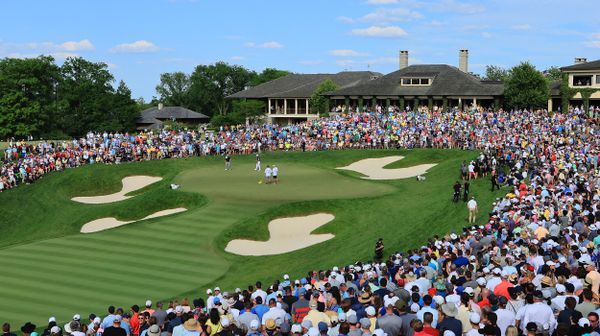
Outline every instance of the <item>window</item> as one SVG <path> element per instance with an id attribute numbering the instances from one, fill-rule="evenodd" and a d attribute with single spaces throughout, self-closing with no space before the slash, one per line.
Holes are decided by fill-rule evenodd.
<path id="1" fill-rule="evenodd" d="M 596 84 L 600 84 L 600 75 L 596 75 Z"/>
<path id="2" fill-rule="evenodd" d="M 401 82 L 403 86 L 427 86 L 431 85 L 432 79 L 430 78 L 402 78 Z"/>
<path id="3" fill-rule="evenodd" d="M 592 82 L 592 75 L 580 75 L 576 76 L 573 76 L 573 80 L 572 85 L 575 86 L 591 86 Z"/>

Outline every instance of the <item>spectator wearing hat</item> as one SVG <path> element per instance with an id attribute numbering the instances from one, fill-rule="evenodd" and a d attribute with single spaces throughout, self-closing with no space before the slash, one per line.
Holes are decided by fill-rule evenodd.
<path id="1" fill-rule="evenodd" d="M 347 336 L 362 336 L 362 332 L 359 323 L 358 325 L 358 320 L 357 316 L 355 314 L 347 316 L 347 321 L 349 325 L 349 330 L 347 334 Z"/>
<path id="2" fill-rule="evenodd" d="M 246 336 L 261 336 L 262 334 L 260 329 L 260 325 L 261 325 L 257 318 L 256 320 L 252 320 L 248 326 L 247 333 L 246 331 Z"/>
<path id="3" fill-rule="evenodd" d="M 103 336 L 127 336 L 127 333 L 125 329 L 121 327 L 121 325 L 122 319 L 120 315 L 115 315 L 115 316 L 112 322 L 112 325 L 106 328 L 104 328 Z"/>
<path id="4" fill-rule="evenodd" d="M 151 317 L 155 311 L 156 310 L 152 309 L 152 301 L 150 300 L 146 300 L 145 304 L 145 308 L 143 312 L 148 312 Z"/>
<path id="5" fill-rule="evenodd" d="M 508 326 L 515 324 L 515 313 L 507 309 L 506 308 L 508 302 L 507 298 L 503 296 L 498 296 L 498 308 L 495 312 L 497 319 L 497 326 L 500 328 L 501 336 L 505 336 L 505 333 Z"/>
<path id="6" fill-rule="evenodd" d="M 600 274 L 596 270 L 595 264 L 590 260 L 584 262 L 584 268 L 587 273 L 585 277 L 585 283 L 591 286 L 592 292 L 596 298 L 600 298 L 599 290 L 600 286 Z"/>
<path id="7" fill-rule="evenodd" d="M 402 330 L 402 326 L 403 320 L 398 316 L 394 312 L 394 302 L 388 299 L 384 300 L 385 315 L 378 317 L 375 324 L 376 328 L 381 329 L 388 335 L 400 335 Z"/>
<path id="8" fill-rule="evenodd" d="M 456 317 L 458 313 L 458 309 L 454 303 L 446 303 L 441 306 L 441 314 L 442 320 L 438 324 L 437 329 L 441 332 L 448 331 L 446 330 L 452 331 L 456 335 L 462 335 L 462 328 L 463 330 L 462 323 Z"/>
<path id="9" fill-rule="evenodd" d="M 371 335 L 370 326 L 371 328 L 371 323 L 369 319 L 367 318 L 361 318 L 359 322 L 362 333 L 363 336 L 369 336 Z"/>
<path id="10" fill-rule="evenodd" d="M 48 321 L 48 325 L 44 330 L 42 334 L 42 336 L 46 336 L 50 335 L 52 327 L 57 326 L 56 319 L 55 317 L 50 317 Z M 60 328 L 59 329 L 60 331 Z"/>
<path id="11" fill-rule="evenodd" d="M 405 301 L 400 299 L 395 302 L 395 307 L 398 313 L 398 315 L 402 320 L 402 335 L 411 335 L 413 331 L 410 324 L 412 320 L 417 318 L 416 314 L 408 313 L 408 307 Z"/>
<path id="12" fill-rule="evenodd" d="M 466 336 L 480 336 L 479 332 L 481 319 L 480 314 L 473 312 L 472 311 L 469 315 L 469 323 L 471 328 L 470 329 L 465 335 Z"/>
<path id="13" fill-rule="evenodd" d="M 543 295 L 541 291 L 537 290 L 533 292 L 533 303 L 525 306 L 517 312 L 515 324 L 519 326 L 524 333 L 529 322 L 533 322 L 543 326 L 546 325 L 550 334 L 556 329 L 557 322 L 552 310 L 544 301 Z"/>
<path id="14" fill-rule="evenodd" d="M 502 270 L 500 274 L 501 278 L 501 282 L 495 286 L 494 290 L 493 291 L 495 296 L 502 296 L 506 298 L 507 299 L 510 297 L 508 293 L 508 288 L 513 287 L 514 287 L 514 283 L 513 285 L 508 279 L 509 275 L 510 275 L 506 270 Z"/>
<path id="15" fill-rule="evenodd" d="M 239 335 L 239 331 L 229 318 L 225 317 L 223 317 L 220 321 L 221 330 L 214 334 L 214 335 L 221 336 L 232 336 Z M 266 334 L 270 336 L 276 335 L 275 334 L 276 325 L 274 330 L 264 330 L 268 333 Z M 271 323 L 270 326 L 272 326 Z"/>
<path id="16" fill-rule="evenodd" d="M 311 300 L 309 306 L 310 310 L 308 313 L 304 318 L 304 320 L 307 320 L 311 322 L 313 326 L 318 326 L 319 321 L 320 322 L 324 322 L 329 326 L 331 322 L 327 314 L 318 310 L 317 308 L 318 306 L 316 300 Z"/>

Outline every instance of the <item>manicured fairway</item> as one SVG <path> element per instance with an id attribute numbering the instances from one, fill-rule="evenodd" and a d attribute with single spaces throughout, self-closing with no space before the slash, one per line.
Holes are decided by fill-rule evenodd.
<path id="1" fill-rule="evenodd" d="M 314 268 L 323 268 L 371 258 L 374 241 L 379 237 L 384 237 L 388 251 L 420 246 L 430 236 L 461 229 L 466 223 L 466 205 L 451 203 L 451 187 L 458 174 L 460 161 L 477 156 L 475 152 L 420 150 L 416 151 L 359 151 L 304 153 L 263 153 L 263 167 L 275 163 L 280 167 L 281 185 L 258 184 L 263 174 L 254 171 L 254 156 L 233 157 L 233 171 L 224 172 L 222 158 L 195 158 L 110 166 L 89 166 L 53 174 L 36 183 L 0 195 L 0 316 L 16 325 L 35 315 L 38 326 L 55 314 L 63 322 L 74 314 L 103 314 L 109 303 L 124 307 L 150 299 L 154 301 L 187 295 L 191 298 L 203 295 L 205 288 L 218 284 L 223 288 L 243 287 L 259 279 L 268 283 L 284 273 L 297 277 Z M 335 214 L 335 220 L 318 229 L 316 233 L 334 233 L 335 239 L 288 254 L 265 257 L 242 257 L 222 251 L 229 240 L 239 238 L 267 240 L 267 223 L 277 216 L 304 215 L 322 211 Z M 406 159 L 388 166 L 392 168 L 425 163 L 439 163 L 427 175 L 427 180 L 366 181 L 358 178 L 358 174 L 334 169 L 364 158 L 403 154 Z M 85 205 L 70 201 L 70 197 L 105 194 L 119 191 L 122 177 L 141 174 L 164 177 L 162 181 L 134 193 L 137 197 L 109 205 Z M 78 232 L 82 224 L 94 219 L 111 216 L 121 219 L 138 219 L 156 211 L 179 206 L 189 208 L 188 212 L 158 219 L 145 221 L 103 232 L 85 235 Z M 494 196 L 488 191 L 488 180 L 473 183 L 472 189 L 485 215 Z M 183 186 L 178 190 L 169 190 L 168 185 L 174 182 Z"/>

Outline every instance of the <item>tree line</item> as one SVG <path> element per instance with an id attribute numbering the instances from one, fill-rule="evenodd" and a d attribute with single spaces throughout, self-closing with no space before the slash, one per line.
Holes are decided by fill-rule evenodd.
<path id="1" fill-rule="evenodd" d="M 231 100 L 226 97 L 249 87 L 256 86 L 289 74 L 289 71 L 267 68 L 259 73 L 238 65 L 231 65 L 225 62 L 216 62 L 215 64 L 203 65 L 198 65 L 190 75 L 182 72 L 163 73 L 160 77 L 160 82 L 155 88 L 159 96 L 158 100 L 167 106 L 182 106 L 209 116 L 213 124 L 236 124 L 245 122 L 246 118 L 253 119 L 264 115 L 265 107 L 264 103 L 256 100 Z"/>
<path id="2" fill-rule="evenodd" d="M 108 69 L 108 65 L 101 62 L 93 62 L 80 58 L 68 58 L 60 67 L 50 55 L 27 59 L 7 58 L 0 60 L 0 139 L 13 136 L 21 138 L 31 136 L 49 138 L 65 138 L 71 135 L 81 135 L 90 130 L 99 130 L 126 131 L 134 128 L 135 120 L 139 114 L 136 103 L 131 97 L 131 92 L 122 80 L 114 87 L 115 79 Z"/>

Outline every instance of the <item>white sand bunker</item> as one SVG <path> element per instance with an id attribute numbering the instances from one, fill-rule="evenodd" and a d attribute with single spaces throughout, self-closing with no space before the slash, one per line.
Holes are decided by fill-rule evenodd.
<path id="1" fill-rule="evenodd" d="M 240 255 L 251 256 L 275 255 L 297 250 L 317 244 L 336 237 L 332 234 L 311 234 L 311 232 L 334 219 L 334 215 L 323 213 L 313 214 L 313 215 L 297 217 L 281 218 L 273 220 L 268 225 L 270 236 L 269 241 L 234 240 L 230 241 L 224 251 Z"/>
<path id="2" fill-rule="evenodd" d="M 151 184 L 161 181 L 163 177 L 141 176 L 130 176 L 122 179 L 122 183 L 123 187 L 119 192 L 113 194 L 107 195 L 88 197 L 76 197 L 72 198 L 72 201 L 88 204 L 102 204 L 116 202 L 125 200 L 130 198 L 133 196 L 124 196 L 129 193 L 143 188 Z"/>
<path id="3" fill-rule="evenodd" d="M 388 157 L 364 159 L 353 163 L 347 166 L 336 168 L 337 169 L 351 170 L 366 175 L 363 179 L 378 180 L 403 179 L 416 177 L 416 176 L 425 174 L 428 170 L 437 164 L 423 164 L 410 167 L 393 169 L 384 169 L 385 166 L 396 161 L 404 159 L 404 156 L 388 156 Z"/>
<path id="4" fill-rule="evenodd" d="M 92 233 L 106 230 L 133 223 L 149 219 L 161 217 L 182 212 L 187 211 L 187 208 L 176 208 L 159 211 L 154 213 L 141 219 L 132 221 L 120 221 L 113 217 L 102 218 L 100 219 L 94 220 L 83 225 L 80 231 L 82 233 Z"/>

